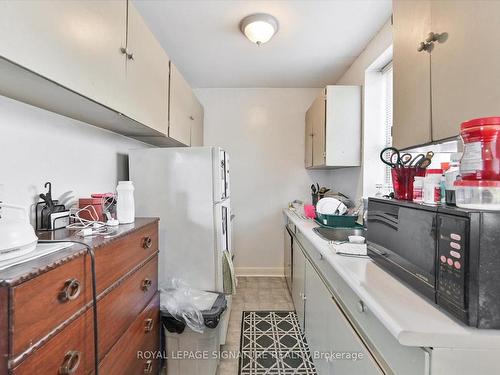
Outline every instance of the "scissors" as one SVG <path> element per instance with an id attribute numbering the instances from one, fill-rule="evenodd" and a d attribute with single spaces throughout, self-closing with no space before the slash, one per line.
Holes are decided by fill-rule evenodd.
<path id="1" fill-rule="evenodd" d="M 404 165 L 401 160 L 401 157 L 400 152 L 397 148 L 393 147 L 386 147 L 381 151 L 380 156 L 381 161 L 392 168 L 398 168 L 404 166 Z M 384 154 L 389 151 L 391 151 L 391 154 L 389 160 L 384 159 Z"/>
<path id="2" fill-rule="evenodd" d="M 432 160 L 433 153 L 431 152 L 425 155 L 423 154 L 419 154 L 414 157 L 407 166 L 414 168 L 420 168 L 424 169 L 428 167 L 431 164 Z M 429 154 L 432 153 L 432 155 Z"/>

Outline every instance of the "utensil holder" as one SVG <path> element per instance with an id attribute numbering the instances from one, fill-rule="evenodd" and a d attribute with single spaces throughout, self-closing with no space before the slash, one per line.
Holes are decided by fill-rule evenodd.
<path id="1" fill-rule="evenodd" d="M 425 169 L 416 167 L 396 167 L 391 169 L 392 180 L 395 198 L 401 200 L 413 201 L 413 185 L 415 176 L 425 176 Z"/>

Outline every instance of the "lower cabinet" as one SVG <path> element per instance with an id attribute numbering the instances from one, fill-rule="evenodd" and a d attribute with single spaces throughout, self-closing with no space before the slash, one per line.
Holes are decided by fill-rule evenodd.
<path id="1" fill-rule="evenodd" d="M 292 298 L 298 317 L 301 328 L 304 329 L 304 319 L 305 289 L 305 275 L 306 259 L 298 242 L 294 241 L 293 240 L 292 251 L 293 264 L 292 269 Z"/>
<path id="2" fill-rule="evenodd" d="M 307 298 L 305 305 L 305 328 L 306 336 L 318 375 L 337 374 L 381 374 L 382 372 L 347 319 L 328 289 L 312 265 L 306 260 L 305 271 L 306 275 L 305 282 L 305 294 Z"/>

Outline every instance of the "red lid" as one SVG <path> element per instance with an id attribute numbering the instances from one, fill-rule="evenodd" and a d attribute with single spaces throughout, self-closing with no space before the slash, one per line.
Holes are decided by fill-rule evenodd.
<path id="1" fill-rule="evenodd" d="M 474 188 L 487 187 L 500 188 L 500 181 L 492 180 L 458 180 L 454 182 L 454 186 L 463 187 L 476 187 Z"/>
<path id="2" fill-rule="evenodd" d="M 469 128 L 478 126 L 493 125 L 500 125 L 500 117 L 485 117 L 481 118 L 478 118 L 467 121 L 462 123 L 461 126 L 461 130 L 463 130 Z"/>
<path id="3" fill-rule="evenodd" d="M 442 174 L 442 169 L 426 169 L 426 174 Z"/>

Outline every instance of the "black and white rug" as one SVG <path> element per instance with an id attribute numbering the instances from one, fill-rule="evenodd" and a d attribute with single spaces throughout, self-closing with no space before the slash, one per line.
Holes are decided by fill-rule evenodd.
<path id="1" fill-rule="evenodd" d="M 243 313 L 240 349 L 241 353 L 239 368 L 239 375 L 317 375 L 314 366 L 305 337 L 300 328 L 296 313 L 292 311 L 244 311 Z"/>

